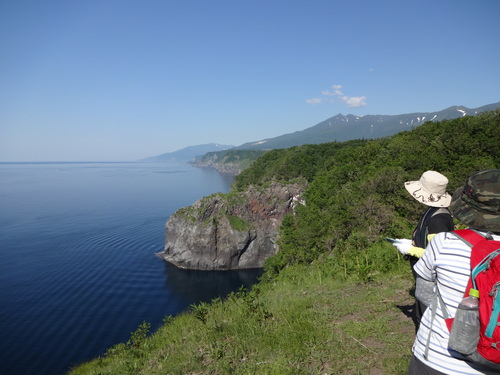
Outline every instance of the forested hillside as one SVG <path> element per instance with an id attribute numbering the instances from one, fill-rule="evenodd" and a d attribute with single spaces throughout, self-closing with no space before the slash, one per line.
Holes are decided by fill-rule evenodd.
<path id="1" fill-rule="evenodd" d="M 415 329 L 408 313 L 414 300 L 410 293 L 413 280 L 409 266 L 394 247 L 382 239 L 386 236 L 409 238 L 417 219 L 425 207 L 410 197 L 404 187 L 404 181 L 418 179 L 424 170 L 436 170 L 449 177 L 449 193 L 460 187 L 471 172 L 485 168 L 500 168 L 500 110 L 477 116 L 426 124 L 412 131 L 400 133 L 387 139 L 365 140 L 297 147 L 267 152 L 236 177 L 232 190 L 240 190 L 267 185 L 272 181 L 307 179 L 306 204 L 298 207 L 295 215 L 286 216 L 281 227 L 278 254 L 267 259 L 263 279 L 249 291 L 241 291 L 226 298 L 191 306 L 191 310 L 175 318 L 165 317 L 165 325 L 148 337 L 149 324 L 145 322 L 131 335 L 129 342 L 116 345 L 100 358 L 75 368 L 72 374 L 304 374 L 406 374 Z"/>
<path id="2" fill-rule="evenodd" d="M 306 178 L 310 185 L 305 194 L 307 205 L 299 207 L 297 214 L 286 218 L 281 227 L 280 252 L 268 262 L 268 271 L 276 271 L 287 265 L 299 262 L 310 262 L 324 255 L 335 255 L 337 265 L 347 272 L 356 268 L 363 259 L 363 272 L 372 269 L 382 270 L 388 267 L 387 259 L 370 252 L 376 242 L 384 237 L 408 238 L 417 219 L 425 208 L 410 197 L 403 186 L 405 181 L 418 180 L 422 172 L 435 169 L 449 178 L 448 192 L 452 192 L 462 184 L 471 172 L 482 169 L 500 167 L 500 111 L 493 111 L 474 116 L 470 116 L 435 123 L 429 122 L 411 131 L 402 132 L 389 138 L 374 140 L 359 140 L 337 143 L 299 146 L 288 149 L 270 151 L 255 161 L 253 165 L 235 178 L 233 189 L 244 189 L 250 185 L 263 185 L 274 179 L 287 182 L 297 178 Z"/>

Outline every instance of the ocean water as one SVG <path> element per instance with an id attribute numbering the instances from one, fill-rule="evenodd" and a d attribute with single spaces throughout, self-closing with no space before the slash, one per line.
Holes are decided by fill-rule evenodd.
<path id="1" fill-rule="evenodd" d="M 154 253 L 162 250 L 165 240 L 164 225 L 170 215 L 180 208 L 190 205 L 200 198 L 213 193 L 229 191 L 232 178 L 209 169 L 202 169 L 179 163 L 0 163 L 0 373 L 4 375 L 57 375 L 66 373 L 71 367 L 105 353 L 108 348 L 121 342 L 126 342 L 143 321 L 150 323 L 153 331 L 160 326 L 165 316 L 178 314 L 194 304 L 228 294 L 241 286 L 250 287 L 261 274 L 261 270 L 214 272 L 180 270 L 156 257 Z"/>

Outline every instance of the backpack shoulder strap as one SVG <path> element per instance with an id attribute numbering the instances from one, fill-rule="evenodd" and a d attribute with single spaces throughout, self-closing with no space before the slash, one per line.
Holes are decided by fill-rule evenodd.
<path id="1" fill-rule="evenodd" d="M 440 208 L 434 212 L 431 216 L 431 217 L 441 214 L 449 214 L 450 216 L 450 213 L 448 209 L 446 208 Z"/>
<path id="2" fill-rule="evenodd" d="M 467 246 L 471 248 L 471 256 L 472 254 L 472 248 L 478 243 L 484 239 L 484 237 L 478 233 L 472 230 L 468 229 L 463 229 L 459 230 L 454 230 L 453 232 L 457 238 L 463 241 Z M 468 294 L 469 290 L 472 288 L 476 289 L 474 277 L 472 273 L 474 268 L 472 256 L 470 258 L 470 271 L 471 273 L 467 284 L 464 293 L 465 298 Z"/>
<path id="3" fill-rule="evenodd" d="M 461 230 L 457 230 L 453 231 L 453 233 L 470 247 L 472 247 L 478 243 L 479 242 L 485 240 L 485 237 L 473 230 L 469 229 L 459 229 Z"/>

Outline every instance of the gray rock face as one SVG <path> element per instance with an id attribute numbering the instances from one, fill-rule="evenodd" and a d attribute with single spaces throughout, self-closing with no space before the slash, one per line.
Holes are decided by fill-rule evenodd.
<path id="1" fill-rule="evenodd" d="M 256 268 L 262 267 L 266 258 L 275 254 L 277 250 L 276 241 L 283 216 L 291 212 L 298 203 L 302 203 L 302 196 L 306 183 L 298 183 L 291 185 L 273 183 L 266 189 L 256 189 L 252 187 L 243 193 L 216 194 L 200 199 L 191 206 L 179 210 L 170 217 L 166 224 L 166 241 L 164 250 L 156 255 L 180 268 L 204 270 L 222 270 Z"/>

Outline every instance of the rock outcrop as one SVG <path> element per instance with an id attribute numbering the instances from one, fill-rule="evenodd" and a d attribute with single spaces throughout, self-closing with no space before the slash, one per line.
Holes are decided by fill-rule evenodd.
<path id="1" fill-rule="evenodd" d="M 210 152 L 195 158 L 190 162 L 193 166 L 216 169 L 220 174 L 238 175 L 245 169 L 249 167 L 252 163 L 266 152 L 265 150 L 235 150 L 229 149 L 229 150 L 214 152 Z"/>
<path id="2" fill-rule="evenodd" d="M 267 189 L 258 189 L 251 187 L 245 192 L 222 194 L 216 194 L 200 199 L 191 206 L 179 210 L 170 217 L 166 224 L 166 241 L 164 250 L 156 255 L 181 268 L 203 270 L 222 270 L 256 268 L 262 267 L 266 258 L 275 254 L 277 250 L 276 242 L 280 225 L 284 216 L 293 211 L 297 203 L 303 203 L 302 198 L 306 183 L 287 184 L 272 183 Z"/>

